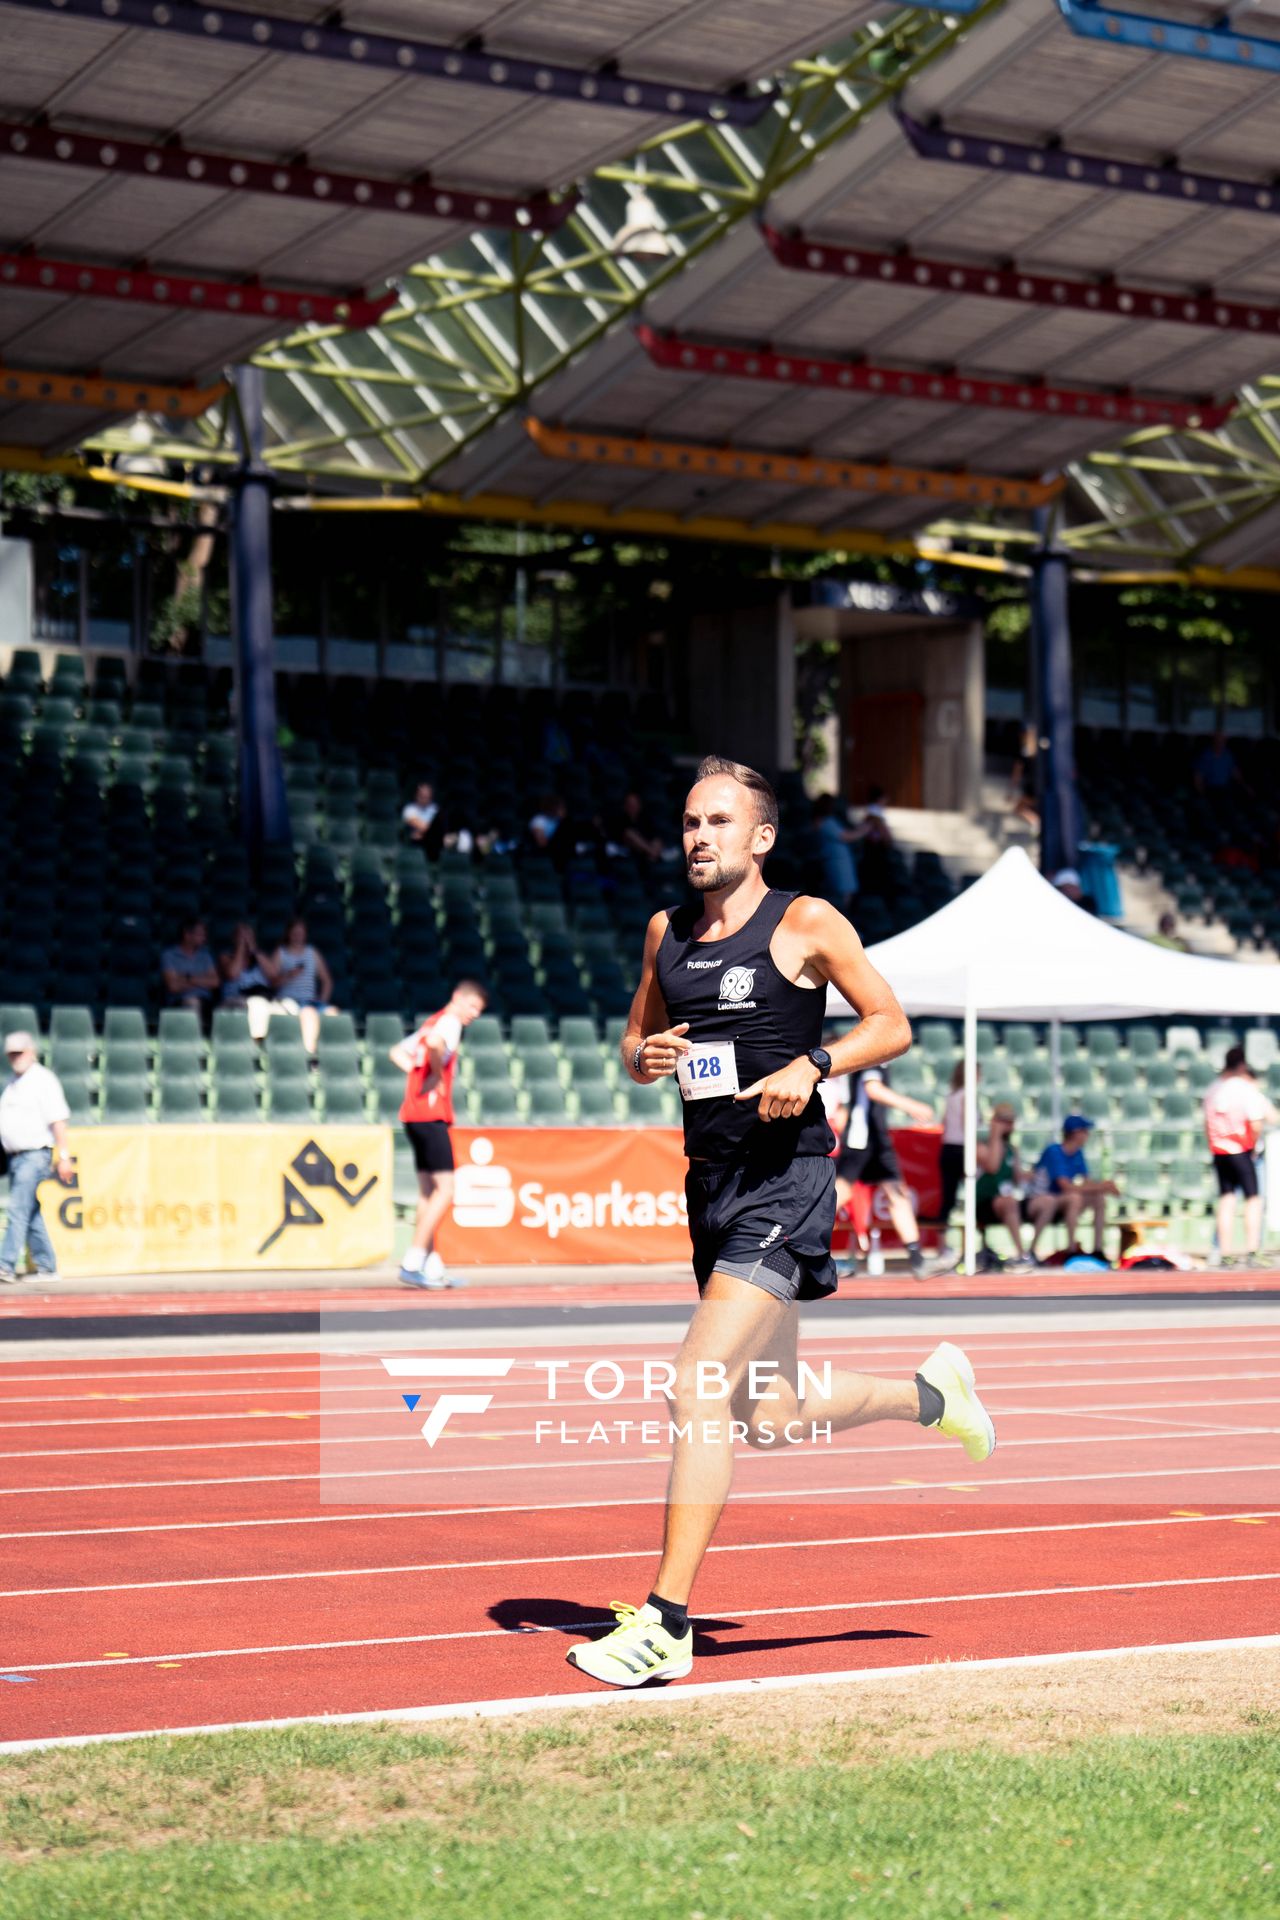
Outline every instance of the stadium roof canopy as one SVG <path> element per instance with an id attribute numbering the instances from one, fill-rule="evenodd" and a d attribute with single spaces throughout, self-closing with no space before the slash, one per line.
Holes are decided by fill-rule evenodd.
<path id="1" fill-rule="evenodd" d="M 1280 519 L 1280 386 L 1280 189 L 1274 186 L 1280 14 L 1257 6 L 1225 28 L 1209 6 L 1162 0 L 1159 20 L 1117 13 L 1090 0 L 967 0 L 955 9 L 620 0 L 586 9 L 551 0 L 352 5 L 337 28 L 302 0 L 275 0 L 269 14 L 127 0 L 0 0 L 6 63 L 0 86 L 0 240 L 19 260 L 17 283 L 0 257 L 0 401 L 13 370 L 203 384 L 248 351 L 267 369 L 271 464 L 313 492 L 416 496 L 435 510 L 811 545 L 1017 553 L 1046 501 L 1075 552 L 1108 566 L 1245 565 L 1268 554 Z M 20 249 L 48 260 L 148 273 L 239 282 L 240 308 L 212 290 L 165 311 L 34 286 Z M 49 450 L 85 439 L 127 451 L 127 434 L 100 430 L 108 408 L 21 393 L 0 423 L 0 440 Z M 216 406 L 156 449 L 216 466 L 233 454 Z M 370 328 L 351 302 L 391 273 L 398 299 Z M 273 293 L 346 300 L 349 311 L 263 307 L 255 273 Z M 100 150 L 96 176 L 56 148 L 91 132 Z M 151 149 L 127 176 L 118 157 L 127 139 Z M 117 414 L 185 411 L 127 400 Z"/>
<path id="2" fill-rule="evenodd" d="M 229 364 L 298 321 L 367 322 L 389 276 L 447 249 L 475 229 L 552 230 L 573 202 L 545 197 L 690 115 L 729 127 L 751 124 L 770 103 L 756 81 L 873 10 L 828 0 L 683 0 L 594 0 L 589 7 L 551 0 L 355 0 L 340 11 L 312 0 L 269 0 L 263 11 L 146 0 L 2 0 L 0 21 L 0 442 L 48 451 L 73 446 L 113 417 L 140 411 L 184 419 Z"/>

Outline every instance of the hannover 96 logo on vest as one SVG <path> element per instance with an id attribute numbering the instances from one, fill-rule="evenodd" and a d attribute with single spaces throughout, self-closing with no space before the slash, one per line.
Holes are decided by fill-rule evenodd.
<path id="1" fill-rule="evenodd" d="M 741 1005 L 747 1001 L 754 988 L 755 968 L 736 966 L 729 969 L 724 975 L 720 983 L 720 998 L 721 1004 Z"/>

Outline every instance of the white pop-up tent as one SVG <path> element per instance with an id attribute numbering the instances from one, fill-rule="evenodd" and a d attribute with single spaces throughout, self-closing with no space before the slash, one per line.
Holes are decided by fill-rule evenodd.
<path id="1" fill-rule="evenodd" d="M 1247 964 L 1178 953 L 1125 933 L 1080 910 L 1040 875 L 1022 849 L 1008 849 L 985 875 L 926 921 L 868 949 L 870 959 L 891 985 L 907 1014 L 962 1018 L 965 1024 L 965 1265 L 972 1273 L 976 1248 L 976 1025 L 979 1017 L 1050 1022 L 1057 1069 L 1057 1023 L 1197 1012 L 1235 1018 L 1280 1013 L 1280 966 Z M 828 1013 L 838 1015 L 852 1010 L 833 987 L 828 994 Z"/>

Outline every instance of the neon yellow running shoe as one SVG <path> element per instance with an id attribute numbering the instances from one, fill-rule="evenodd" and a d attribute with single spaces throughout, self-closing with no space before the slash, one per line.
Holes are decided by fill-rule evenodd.
<path id="1" fill-rule="evenodd" d="M 944 1403 L 943 1415 L 936 1423 L 936 1430 L 960 1440 L 970 1460 L 981 1462 L 989 1458 L 997 1446 L 993 1421 L 976 1393 L 974 1369 L 966 1354 L 952 1343 L 942 1342 L 918 1369 L 919 1376 L 940 1393 Z"/>
<path id="2" fill-rule="evenodd" d="M 636 1687 L 653 1678 L 672 1679 L 687 1676 L 692 1668 L 692 1627 L 678 1639 L 663 1628 L 658 1609 L 647 1603 L 638 1609 L 626 1603 L 610 1602 L 618 1624 L 600 1639 L 572 1647 L 566 1656 L 569 1663 L 596 1679 L 613 1686 Z"/>

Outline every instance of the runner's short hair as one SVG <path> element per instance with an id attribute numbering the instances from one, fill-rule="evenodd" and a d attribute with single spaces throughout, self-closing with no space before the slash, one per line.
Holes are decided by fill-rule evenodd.
<path id="1" fill-rule="evenodd" d="M 754 794 L 758 824 L 769 824 L 777 831 L 779 823 L 778 805 L 773 787 L 763 775 L 751 767 L 720 756 L 713 755 L 702 758 L 697 768 L 695 783 L 709 778 L 728 777 Z"/>
<path id="2" fill-rule="evenodd" d="M 488 1005 L 489 995 L 488 989 L 481 983 L 471 978 L 463 978 L 456 983 L 453 992 L 454 997 L 460 993 L 467 993 L 472 994 L 481 999 L 484 1004 Z"/>

